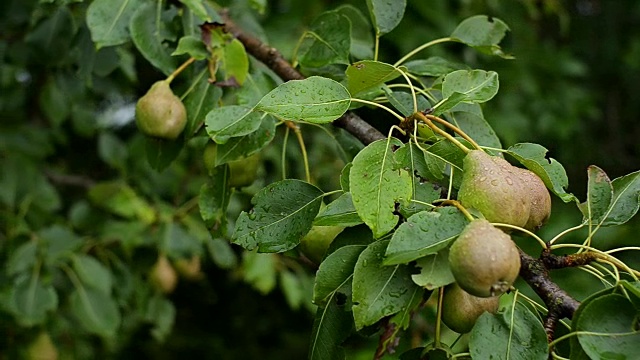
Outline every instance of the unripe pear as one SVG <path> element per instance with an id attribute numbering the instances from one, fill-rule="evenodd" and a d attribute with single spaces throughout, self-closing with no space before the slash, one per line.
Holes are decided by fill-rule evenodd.
<path id="1" fill-rule="evenodd" d="M 527 169 L 515 168 L 515 172 L 523 182 L 525 188 L 529 193 L 531 203 L 529 216 L 524 228 L 531 231 L 536 231 L 547 221 L 550 216 L 551 208 L 551 197 L 543 181 L 533 172 Z"/>
<path id="2" fill-rule="evenodd" d="M 520 176 L 516 172 L 516 168 L 500 157 L 490 155 L 481 150 L 471 150 L 463 160 L 463 174 L 458 195 L 458 199 L 463 206 L 480 211 L 489 222 L 503 223 L 522 227 L 528 222 L 531 203 L 531 199 Z"/>
<path id="3" fill-rule="evenodd" d="M 498 296 L 490 297 L 477 297 L 470 294 L 463 290 L 457 283 L 449 284 L 444 290 L 442 313 L 442 322 L 452 330 L 459 333 L 467 333 L 471 330 L 479 317 L 485 312 L 496 313 L 498 309 L 500 300 Z"/>
<path id="4" fill-rule="evenodd" d="M 58 360 L 58 352 L 50 337 L 49 333 L 45 331 L 41 331 L 38 335 L 34 341 L 28 346 L 26 353 L 26 359 L 31 360 Z"/>
<path id="5" fill-rule="evenodd" d="M 312 261 L 317 264 L 320 264 L 328 248 L 337 235 L 344 230 L 344 227 L 338 226 L 313 226 L 309 232 L 300 240 L 300 250 Z"/>
<path id="6" fill-rule="evenodd" d="M 261 156 L 259 152 L 247 157 L 231 161 L 227 163 L 229 167 L 229 187 L 243 187 L 251 185 L 256 180 L 261 160 Z M 206 168 L 210 174 L 216 166 L 217 144 L 213 143 L 209 143 L 205 148 L 203 155 L 203 160 Z"/>
<path id="7" fill-rule="evenodd" d="M 159 290 L 163 293 L 168 294 L 174 291 L 177 284 L 178 278 L 177 274 L 175 270 L 168 259 L 165 255 L 160 255 L 151 270 L 150 276 L 150 280 L 153 285 Z"/>
<path id="8" fill-rule="evenodd" d="M 139 129 L 145 134 L 152 137 L 172 140 L 177 138 L 186 126 L 187 118 L 186 109 L 181 100 L 174 94 L 166 80 L 162 80 L 153 84 L 146 94 L 139 99 L 136 105 L 136 123 Z"/>
<path id="9" fill-rule="evenodd" d="M 190 259 L 184 258 L 178 259 L 175 263 L 175 268 L 179 274 L 179 275 L 188 280 L 194 281 L 202 279 L 204 275 L 201 270 L 201 257 L 198 255 L 193 255 Z"/>
<path id="10" fill-rule="evenodd" d="M 517 247 L 508 235 L 484 219 L 476 219 L 468 224 L 450 248 L 449 257 L 450 266 L 455 279 L 461 288 L 470 294 L 479 297 L 490 297 L 499 295 L 509 290 L 519 273 L 521 263 Z"/>

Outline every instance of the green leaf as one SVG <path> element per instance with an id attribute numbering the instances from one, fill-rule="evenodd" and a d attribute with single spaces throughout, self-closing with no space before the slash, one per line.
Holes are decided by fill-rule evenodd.
<path id="1" fill-rule="evenodd" d="M 21 245 L 14 251 L 11 253 L 7 263 L 6 270 L 8 276 L 13 276 L 26 271 L 32 268 L 36 265 L 38 247 L 38 243 L 35 241 L 27 241 Z"/>
<path id="2" fill-rule="evenodd" d="M 164 341 L 171 332 L 175 321 L 176 310 L 172 302 L 159 294 L 155 294 L 149 301 L 145 310 L 144 316 L 144 320 L 154 325 L 151 331 L 151 333 L 155 340 L 160 342 Z"/>
<path id="3" fill-rule="evenodd" d="M 435 182 L 442 179 L 446 164 L 429 152 L 425 152 L 417 146 L 415 142 L 411 141 L 409 144 L 404 146 L 396 151 L 395 155 L 405 169 L 414 175 L 427 180 Z M 419 185 L 421 181 L 413 180 L 414 196 L 416 193 L 416 189 Z"/>
<path id="4" fill-rule="evenodd" d="M 228 186 L 229 170 L 229 166 L 220 166 L 212 169 L 209 179 L 206 183 L 201 186 L 198 202 L 201 217 L 209 230 L 214 237 L 221 237 L 227 234 L 227 219 L 226 212 L 228 207 L 231 194 Z"/>
<path id="5" fill-rule="evenodd" d="M 402 75 L 394 66 L 381 62 L 369 60 L 364 60 L 355 63 L 349 66 L 346 71 L 347 85 L 348 91 L 354 96 L 360 93 L 371 90 Z"/>
<path id="6" fill-rule="evenodd" d="M 299 309 L 304 299 L 305 294 L 304 294 L 301 282 L 301 278 L 292 272 L 287 270 L 284 270 L 279 272 L 280 278 L 280 287 L 289 307 L 294 310 Z"/>
<path id="7" fill-rule="evenodd" d="M 215 108 L 208 113 L 205 120 L 206 130 L 208 134 L 216 143 L 223 144 L 233 137 L 241 137 L 256 131 L 260 125 L 264 115 L 254 111 L 250 108 L 238 105 L 230 105 Z"/>
<path id="8" fill-rule="evenodd" d="M 91 39 L 95 42 L 98 49 L 105 46 L 110 46 L 122 44 L 129 40 L 128 26 L 131 18 L 135 11 L 139 9 L 142 2 L 141 0 L 96 0 L 91 2 L 87 10 L 86 22 L 91 32 Z"/>
<path id="9" fill-rule="evenodd" d="M 611 206 L 613 194 L 613 187 L 609 178 L 603 170 L 591 164 L 588 168 L 587 201 L 579 206 L 582 212 L 584 217 L 589 223 L 598 224 L 606 215 L 607 211 Z"/>
<path id="10" fill-rule="evenodd" d="M 341 345 L 351 332 L 353 327 L 353 320 L 352 313 L 346 309 L 343 301 L 340 301 L 340 297 L 335 293 L 329 298 L 326 307 L 318 308 L 313 325 L 308 357 L 309 360 L 336 360 L 345 359 L 344 351 Z"/>
<path id="11" fill-rule="evenodd" d="M 78 28 L 77 23 L 68 7 L 60 5 L 54 13 L 43 16 L 38 16 L 45 18 L 32 30 L 26 33 L 25 42 L 28 44 L 33 52 L 31 59 L 42 62 L 49 66 L 54 66 L 68 61 L 68 55 L 74 42 Z"/>
<path id="12" fill-rule="evenodd" d="M 369 10 L 372 21 L 376 29 L 376 33 L 378 37 L 388 33 L 394 29 L 400 22 L 404 16 L 404 12 L 406 7 L 406 0 L 386 1 L 388 0 L 367 0 L 367 6 Z"/>
<path id="13" fill-rule="evenodd" d="M 208 22 L 213 22 L 213 20 L 207 11 L 203 3 L 203 0 L 178 0 L 184 4 L 197 16 L 202 20 Z"/>
<path id="14" fill-rule="evenodd" d="M 469 347 L 472 358 L 478 359 L 543 360 L 548 359 L 548 345 L 545 331 L 539 319 L 524 305 L 516 303 L 513 311 L 511 305 L 507 306 L 504 310 L 496 314 L 485 313 L 479 317 L 470 334 Z"/>
<path id="15" fill-rule="evenodd" d="M 411 94 L 407 92 L 401 91 L 392 91 L 387 87 L 385 87 L 384 90 L 388 100 L 393 107 L 399 111 L 403 116 L 408 117 L 414 113 L 413 106 L 413 98 Z M 423 111 L 431 107 L 431 105 L 427 99 L 423 96 L 418 93 L 416 97 L 417 101 L 417 111 Z"/>
<path id="16" fill-rule="evenodd" d="M 308 31 L 303 34 L 296 56 L 298 61 L 302 66 L 312 68 L 319 68 L 333 64 L 349 64 L 349 58 L 351 34 L 351 23 L 347 17 L 335 11 L 330 11 L 322 14 L 312 22 Z"/>
<path id="17" fill-rule="evenodd" d="M 77 254 L 72 257 L 72 261 L 73 269 L 84 284 L 97 290 L 106 296 L 110 296 L 112 284 L 112 275 L 109 269 L 93 257 L 83 254 Z"/>
<path id="18" fill-rule="evenodd" d="M 400 140 L 393 138 L 377 140 L 365 148 L 354 158 L 353 165 L 350 171 L 350 188 L 354 205 L 360 217 L 372 230 L 375 238 L 379 238 L 392 230 L 397 224 L 399 217 L 395 213 L 396 203 L 406 203 L 411 199 L 412 189 L 411 175 L 400 169 L 394 153 L 395 149 L 404 145 Z"/>
<path id="19" fill-rule="evenodd" d="M 389 242 L 384 239 L 370 244 L 360 255 L 356 264 L 353 277 L 353 292 L 352 296 L 353 306 L 353 313 L 357 331 L 366 326 L 371 325 L 386 316 L 392 315 L 405 309 L 411 301 L 414 295 L 416 286 L 411 279 L 411 269 L 405 265 L 386 266 L 382 264 L 385 250 Z"/>
<path id="20" fill-rule="evenodd" d="M 320 265 L 317 271 L 313 293 L 313 302 L 320 307 L 324 307 L 337 292 L 339 292 L 349 297 L 351 296 L 351 283 L 355 266 L 359 256 L 368 245 L 358 244 L 356 245 L 347 245 L 339 248 L 327 256 Z"/>
<path id="21" fill-rule="evenodd" d="M 421 76 L 427 76 L 436 77 L 443 76 L 457 70 L 461 70 L 466 68 L 464 64 L 455 63 L 440 57 L 435 56 L 424 59 L 419 59 L 406 62 L 404 65 L 410 73 Z"/>
<path id="22" fill-rule="evenodd" d="M 406 263 L 438 252 L 449 245 L 462 231 L 469 222 L 462 213 L 454 207 L 446 207 L 431 211 L 423 211 L 412 216 L 395 231 L 391 239 L 385 255 L 384 265 L 392 265 Z"/>
<path id="23" fill-rule="evenodd" d="M 68 95 L 60 85 L 58 79 L 50 78 L 44 85 L 38 99 L 40 107 L 53 126 L 58 127 L 69 117 L 71 109 L 71 104 Z"/>
<path id="24" fill-rule="evenodd" d="M 136 218 L 148 224 L 152 223 L 156 217 L 154 209 L 142 198 L 138 196 L 134 190 L 126 184 L 116 181 L 99 183 L 93 186 L 89 191 L 88 196 L 90 200 L 95 206 L 112 213 L 129 219 Z"/>
<path id="25" fill-rule="evenodd" d="M 350 193 L 344 193 L 339 198 L 328 204 L 326 208 L 320 212 L 314 221 L 314 225 L 321 226 L 354 226 L 362 223 L 362 221 L 358 215 L 352 201 L 352 197 Z"/>
<path id="26" fill-rule="evenodd" d="M 186 54 L 198 60 L 202 60 L 206 59 L 209 55 L 205 45 L 200 38 L 191 35 L 187 35 L 179 39 L 178 45 L 176 49 L 171 55 L 173 56 L 182 55 Z"/>
<path id="27" fill-rule="evenodd" d="M 263 97 L 256 106 L 257 110 L 264 111 L 284 120 L 297 121 L 306 121 L 314 123 L 328 123 L 342 116 L 348 109 L 351 101 L 349 93 L 346 88 L 339 83 L 331 79 L 317 76 L 313 76 L 303 80 L 292 80 L 282 84 Z"/>
<path id="28" fill-rule="evenodd" d="M 216 154 L 215 165 L 218 166 L 237 159 L 249 157 L 251 155 L 259 151 L 272 141 L 276 132 L 276 121 L 272 116 L 268 115 L 263 119 L 259 128 L 255 131 L 247 135 L 240 137 L 234 137 L 230 139 L 223 144 L 218 144 Z"/>
<path id="29" fill-rule="evenodd" d="M 46 244 L 46 261 L 48 264 L 52 264 L 62 259 L 67 259 L 86 242 L 68 228 L 60 225 L 52 225 L 52 226 L 42 229 L 38 232 L 38 236 L 42 243 Z"/>
<path id="30" fill-rule="evenodd" d="M 114 299 L 98 290 L 90 287 L 77 287 L 69 297 L 71 311 L 86 330 L 94 334 L 110 338 L 115 336 L 121 321 L 121 315 Z"/>
<path id="31" fill-rule="evenodd" d="M 161 171 L 168 167 L 179 155 L 183 146 L 183 138 L 181 137 L 174 141 L 148 137 L 145 137 L 145 151 L 147 156 L 147 160 L 152 169 L 159 171 Z"/>
<path id="32" fill-rule="evenodd" d="M 433 115 L 438 116 L 446 112 L 463 103 L 466 99 L 466 95 L 458 92 L 454 92 L 434 106 L 432 110 Z"/>
<path id="33" fill-rule="evenodd" d="M 540 145 L 532 143 L 520 143 L 510 147 L 507 152 L 519 161 L 523 165 L 541 178 L 545 184 L 551 191 L 562 199 L 566 203 L 577 199 L 574 195 L 566 192 L 565 189 L 568 185 L 568 178 L 565 170 L 563 166 L 553 158 L 547 159 L 546 156 L 548 150 Z"/>
<path id="34" fill-rule="evenodd" d="M 58 306 L 58 297 L 52 285 L 44 285 L 39 273 L 28 273 L 18 277 L 9 291 L 9 301 L 8 308 L 15 316 L 16 321 L 22 326 L 29 327 L 43 323 L 46 319 L 47 312 L 55 310 Z"/>
<path id="35" fill-rule="evenodd" d="M 100 133 L 98 140 L 98 153 L 101 159 L 112 167 L 121 171 L 126 170 L 126 163 L 128 156 L 128 152 L 125 143 L 116 136 L 110 132 L 105 131 Z"/>
<path id="36" fill-rule="evenodd" d="M 220 63 L 219 67 L 222 71 L 224 76 L 224 80 L 228 81 L 232 79 L 239 85 L 243 84 L 248 75 L 249 69 L 249 60 L 243 44 L 239 40 L 234 38 L 231 42 L 225 43 L 223 47 L 217 48 L 214 51 L 214 55 L 218 55 Z"/>
<path id="37" fill-rule="evenodd" d="M 479 145 L 484 146 L 501 149 L 502 145 L 499 138 L 492 127 L 484 118 L 480 112 L 480 115 L 471 112 L 461 111 L 454 111 L 451 116 L 451 118 L 456 125 L 476 141 Z"/>
<path id="38" fill-rule="evenodd" d="M 439 251 L 438 253 L 426 256 L 417 260 L 416 267 L 420 268 L 421 270 L 419 274 L 413 274 L 412 279 L 416 284 L 429 290 L 433 290 L 440 287 L 453 283 L 455 279 L 451 271 L 448 259 L 449 250 L 446 248 Z"/>
<path id="39" fill-rule="evenodd" d="M 640 207 L 640 170 L 630 174 L 614 179 L 612 183 L 614 193 L 613 194 L 612 204 L 602 222 L 602 226 L 617 225 L 623 224 L 630 220 L 638 211 Z"/>
<path id="40" fill-rule="evenodd" d="M 487 54 L 500 56 L 504 58 L 512 58 L 511 56 L 504 53 L 498 45 L 505 35 L 509 28 L 502 20 L 495 18 L 490 18 L 485 15 L 478 15 L 466 19 L 459 24 L 450 36 L 453 39 L 475 48 L 479 51 Z"/>
<path id="41" fill-rule="evenodd" d="M 242 268 L 244 277 L 244 281 L 250 284 L 263 295 L 266 295 L 274 289 L 276 285 L 276 267 L 278 263 L 278 260 L 275 254 L 263 254 L 250 251 L 245 251 L 243 254 Z"/>
<path id="42" fill-rule="evenodd" d="M 134 14 L 131 18 L 130 28 L 131 36 L 133 43 L 147 61 L 160 70 L 166 75 L 170 75 L 177 68 L 176 63 L 176 58 L 171 56 L 172 51 L 163 43 L 167 39 L 164 28 L 165 22 L 157 20 L 156 7 L 157 5 L 153 3 L 146 3 L 137 8 Z"/>
<path id="43" fill-rule="evenodd" d="M 457 70 L 446 75 L 442 84 L 442 94 L 443 98 L 447 98 L 451 96 L 455 93 L 459 93 L 465 96 L 463 102 L 482 103 L 491 99 L 497 94 L 499 86 L 498 75 L 495 71 L 473 70 Z"/>
<path id="44" fill-rule="evenodd" d="M 582 332 L 592 332 L 593 334 L 580 333 L 577 337 L 582 348 L 591 359 L 629 359 L 637 357 L 640 340 L 640 333 L 637 329 L 637 321 L 638 311 L 625 296 L 618 294 L 608 294 L 593 300 L 586 305 L 578 318 L 574 319 L 576 323 L 576 330 Z"/>
<path id="45" fill-rule="evenodd" d="M 203 69 L 193 80 L 190 90 L 184 99 L 184 104 L 187 111 L 187 123 L 184 132 L 187 138 L 191 137 L 205 120 L 207 114 L 216 106 L 222 95 L 222 89 L 214 85 L 209 82 L 208 73 L 207 69 Z"/>
<path id="46" fill-rule="evenodd" d="M 351 5 L 347 4 L 338 7 L 335 11 L 347 17 L 351 23 L 351 41 L 350 52 L 352 56 L 358 59 L 364 59 L 373 58 L 374 54 L 373 52 L 374 42 L 369 21 L 365 15 L 357 8 Z"/>
<path id="47" fill-rule="evenodd" d="M 235 233 L 232 238 L 232 242 L 251 250 L 257 247 L 259 252 L 281 252 L 289 250 L 297 246 L 301 238 L 311 229 L 313 221 L 319 210 L 324 192 L 311 184 L 297 180 L 284 180 L 269 185 L 256 194 L 252 199 L 253 208 L 247 213 L 243 211 L 240 215 L 236 223 Z"/>
<path id="48" fill-rule="evenodd" d="M 219 238 L 207 238 L 205 242 L 208 251 L 211 258 L 218 267 L 222 269 L 231 269 L 236 267 L 237 263 L 237 258 L 231 246 L 227 240 Z"/>
<path id="49" fill-rule="evenodd" d="M 340 177 L 340 182 L 341 188 L 345 193 L 350 191 L 350 186 L 349 179 L 350 171 L 352 167 L 352 162 L 348 162 L 344 167 L 341 172 Z"/>

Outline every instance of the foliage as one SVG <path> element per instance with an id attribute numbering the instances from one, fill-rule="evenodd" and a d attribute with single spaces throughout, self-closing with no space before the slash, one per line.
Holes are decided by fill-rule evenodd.
<path id="1" fill-rule="evenodd" d="M 500 45 L 510 29 L 507 21 L 474 13 L 432 38 L 417 37 L 420 42 L 397 57 L 388 45 L 407 45 L 394 37 L 413 16 L 406 8 L 424 9 L 422 4 L 369 0 L 313 12 L 298 40 L 285 31 L 268 32 L 279 16 L 265 1 L 216 2 L 201 0 L 160 1 L 140 0 L 13 0 L 0 4 L 0 112 L 0 260 L 7 264 L 0 273 L 0 316 L 8 335 L 0 343 L 10 358 L 39 352 L 73 358 L 118 358 L 128 353 L 165 358 L 162 348 L 206 356 L 286 358 L 307 350 L 309 359 L 336 359 L 361 352 L 376 359 L 395 352 L 402 359 L 420 359 L 435 353 L 480 358 L 546 358 L 551 354 L 572 358 L 634 357 L 639 334 L 640 273 L 616 255 L 623 250 L 638 251 L 637 243 L 623 249 L 601 235 L 607 228 L 624 227 L 640 209 L 640 171 L 611 178 L 597 166 L 588 167 L 585 195 L 571 193 L 566 169 L 544 146 L 530 142 L 501 141 L 501 122 L 494 128 L 486 115 L 500 93 L 499 71 L 480 69 L 468 55 L 517 63 Z M 480 149 L 532 171 L 561 203 L 582 218 L 572 225 L 552 215 L 548 226 L 558 230 L 554 237 L 506 224 L 493 224 L 511 235 L 532 265 L 508 295 L 502 295 L 500 312 L 482 314 L 469 335 L 458 335 L 441 325 L 442 289 L 455 281 L 448 259 L 450 246 L 471 220 L 484 217 L 478 210 L 465 208 L 455 200 L 465 168 L 462 161 L 471 149 Z M 164 80 L 186 108 L 186 124 L 177 139 L 152 137 L 134 125 L 136 102 L 155 82 Z M 547 271 L 573 266 L 600 280 L 604 287 L 583 289 L 581 305 L 552 281 Z M 320 256 L 301 251 L 300 241 L 317 225 L 344 228 Z M 275 49 L 257 56 L 266 35 L 295 65 L 286 64 Z M 366 127 L 334 125 L 348 123 L 360 114 Z M 419 335 L 416 343 L 401 337 L 406 332 Z M 363 142 L 363 131 L 377 140 Z M 455 51 L 442 53 L 445 43 Z"/>

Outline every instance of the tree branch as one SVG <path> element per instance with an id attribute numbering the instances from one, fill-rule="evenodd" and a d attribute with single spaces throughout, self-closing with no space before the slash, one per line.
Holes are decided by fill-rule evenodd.
<path id="1" fill-rule="evenodd" d="M 238 40 L 242 42 L 247 52 L 263 63 L 276 73 L 281 78 L 286 81 L 304 79 L 305 77 L 288 63 L 282 56 L 278 50 L 265 44 L 255 37 L 242 31 L 230 18 L 227 10 L 222 10 L 221 15 L 225 22 L 222 26 L 225 31 L 234 35 Z M 383 134 L 353 112 L 348 112 L 333 122 L 334 125 L 344 129 L 356 137 L 365 145 L 377 140 L 385 138 Z"/>

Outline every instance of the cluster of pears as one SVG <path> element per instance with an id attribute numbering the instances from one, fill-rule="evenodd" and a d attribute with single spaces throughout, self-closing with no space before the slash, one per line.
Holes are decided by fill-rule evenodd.
<path id="1" fill-rule="evenodd" d="M 518 249 L 508 234 L 496 227 L 491 223 L 503 223 L 524 228 L 531 231 L 537 230 L 550 217 L 551 201 L 549 193 L 541 179 L 531 171 L 513 166 L 501 157 L 492 156 L 481 150 L 471 150 L 462 162 L 464 172 L 458 196 L 459 201 L 465 208 L 472 208 L 482 213 L 485 219 L 474 219 L 466 226 L 450 248 L 449 261 L 456 283 L 444 289 L 442 321 L 453 330 L 462 333 L 470 331 L 477 318 L 485 311 L 493 312 L 497 311 L 500 295 L 509 290 L 519 273 L 521 263 Z"/>
<path id="2" fill-rule="evenodd" d="M 185 128 L 187 120 L 187 114 L 185 106 L 180 99 L 174 94 L 169 85 L 170 80 L 166 79 L 157 82 L 153 84 L 146 94 L 139 99 L 136 105 L 136 123 L 139 129 L 146 135 L 155 138 L 173 140 L 177 138 Z"/>

